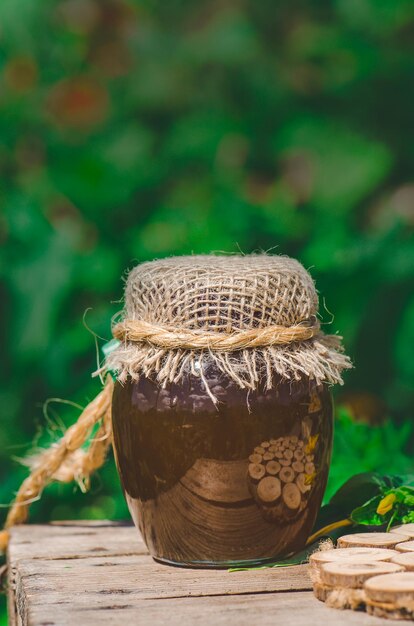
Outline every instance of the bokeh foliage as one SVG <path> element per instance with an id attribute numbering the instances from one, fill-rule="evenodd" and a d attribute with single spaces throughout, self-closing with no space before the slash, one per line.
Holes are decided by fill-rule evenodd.
<path id="1" fill-rule="evenodd" d="M 101 336 L 110 338 L 110 318 L 120 307 L 123 271 L 137 262 L 165 255 L 217 251 L 271 250 L 298 257 L 312 271 L 323 299 L 323 318 L 331 331 L 340 331 L 356 365 L 338 399 L 359 420 L 379 422 L 388 413 L 398 426 L 412 419 L 414 392 L 414 180 L 413 104 L 414 96 L 414 4 L 409 0 L 310 0 L 297 2 L 256 0 L 142 0 L 2 0 L 0 4 L 0 293 L 2 308 L 0 378 L 1 430 L 0 434 L 1 502 L 8 502 L 26 471 L 10 457 L 22 457 L 46 423 L 40 406 L 47 397 L 61 397 L 83 404 L 95 395 L 100 383 L 89 379 L 96 363 L 93 338 L 81 324 L 85 309 L 92 307 L 86 322 Z M 76 517 L 121 517 L 127 514 L 113 465 L 108 463 L 86 497 L 72 486 L 54 486 L 33 509 L 33 520 Z M 67 424 L 76 418 L 76 410 L 55 404 L 50 406 L 48 429 L 58 435 L 62 420 Z M 375 462 L 380 463 L 384 437 L 373 438 L 348 425 L 345 446 L 363 441 L 376 447 Z M 356 453 L 347 474 L 358 471 Z M 410 441 L 403 435 L 400 442 L 406 449 Z M 406 472 L 407 456 L 401 457 Z"/>

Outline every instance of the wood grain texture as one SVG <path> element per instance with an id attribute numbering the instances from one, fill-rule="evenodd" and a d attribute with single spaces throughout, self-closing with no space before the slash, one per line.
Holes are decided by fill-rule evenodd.
<path id="1" fill-rule="evenodd" d="M 224 570 L 194 570 L 161 565 L 152 560 L 135 528 L 121 524 L 84 522 L 42 526 L 24 526 L 13 529 L 9 551 L 10 625 L 15 626 L 123 625 L 129 623 L 156 626 L 167 623 L 172 626 L 237 624 L 242 626 L 257 622 L 264 626 L 277 623 L 287 623 L 291 626 L 304 626 L 326 620 L 334 626 L 358 624 L 370 626 L 386 624 L 384 620 L 356 613 L 335 611 L 318 602 L 310 593 L 311 585 L 307 565 L 284 568 L 230 573 Z"/>

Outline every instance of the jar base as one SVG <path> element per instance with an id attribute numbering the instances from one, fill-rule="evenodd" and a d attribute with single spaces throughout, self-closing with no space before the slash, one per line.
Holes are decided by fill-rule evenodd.
<path id="1" fill-rule="evenodd" d="M 232 560 L 215 561 L 204 560 L 182 561 L 180 562 L 156 556 L 151 557 L 157 562 L 166 565 L 177 567 L 195 569 L 211 569 L 252 568 L 264 566 L 278 561 L 277 557 L 261 558 L 256 559 L 238 560 L 240 561 Z M 281 558 L 288 558 L 287 555 Z"/>

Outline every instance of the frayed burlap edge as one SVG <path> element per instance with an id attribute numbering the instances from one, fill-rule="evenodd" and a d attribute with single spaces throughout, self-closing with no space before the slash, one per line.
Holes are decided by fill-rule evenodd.
<path id="1" fill-rule="evenodd" d="M 275 375 L 288 380 L 299 380 L 306 377 L 318 383 L 343 384 L 341 372 L 352 367 L 350 359 L 342 352 L 341 337 L 334 335 L 325 335 L 321 333 L 310 340 L 288 344 L 283 346 L 271 346 L 260 349 L 247 349 L 232 353 L 203 350 L 199 351 L 176 349 L 164 349 L 137 343 L 123 342 L 107 357 L 105 368 L 115 372 L 119 381 L 123 383 L 129 378 L 136 381 L 142 376 L 156 380 L 160 387 L 164 388 L 169 384 L 182 382 L 185 376 L 189 373 L 202 379 L 210 396 L 217 401 L 208 386 L 207 373 L 210 366 L 214 365 L 237 384 L 242 389 L 257 389 L 259 384 L 264 384 L 266 389 L 271 389 L 275 383 Z"/>

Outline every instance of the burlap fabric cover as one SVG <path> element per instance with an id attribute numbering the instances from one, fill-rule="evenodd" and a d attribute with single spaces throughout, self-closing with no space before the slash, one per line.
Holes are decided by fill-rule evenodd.
<path id="1" fill-rule="evenodd" d="M 161 386 L 181 381 L 188 372 L 201 377 L 208 387 L 208 368 L 214 364 L 243 388 L 255 389 L 262 380 L 268 389 L 275 385 L 275 373 L 287 379 L 311 378 L 318 383 L 342 383 L 341 371 L 351 366 L 349 358 L 342 353 L 340 337 L 322 334 L 317 320 L 318 298 L 312 278 L 299 262 L 289 257 L 260 254 L 241 256 L 217 256 L 211 255 L 167 258 L 137 265 L 128 275 L 125 292 L 125 305 L 120 324 L 114 328 L 114 335 L 122 338 L 117 349 L 108 356 L 106 366 L 115 371 L 121 383 L 129 377 L 136 380 L 142 375 L 156 379 Z M 133 341 L 124 327 L 135 323 L 140 331 Z M 204 347 L 197 347 L 199 341 Z"/>

